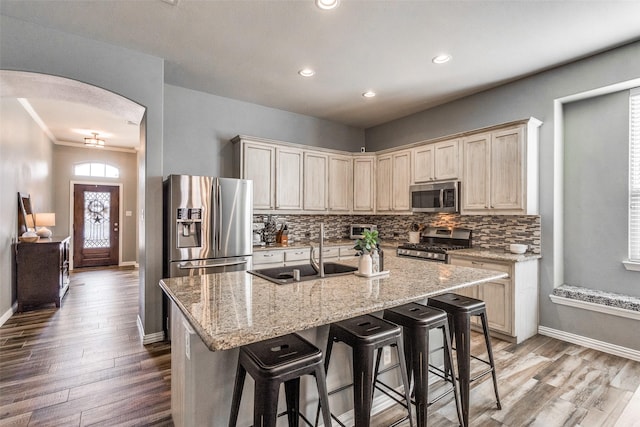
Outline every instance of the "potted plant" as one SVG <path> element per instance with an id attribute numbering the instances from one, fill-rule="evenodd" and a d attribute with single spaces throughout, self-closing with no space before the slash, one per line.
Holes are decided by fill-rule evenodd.
<path id="1" fill-rule="evenodd" d="M 371 253 L 377 249 L 377 243 L 379 242 L 377 230 L 371 231 L 364 230 L 361 238 L 356 241 L 354 248 L 360 256 L 358 270 L 359 274 L 372 274 L 372 262 Z"/>

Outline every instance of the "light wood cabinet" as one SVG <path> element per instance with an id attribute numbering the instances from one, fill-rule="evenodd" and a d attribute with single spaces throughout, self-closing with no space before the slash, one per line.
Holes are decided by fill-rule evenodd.
<path id="1" fill-rule="evenodd" d="M 459 172 L 459 163 L 460 159 L 459 152 L 459 140 L 455 139 L 419 146 L 412 149 L 413 163 L 413 169 L 414 173 L 412 183 L 418 183 L 443 180 L 453 180 L 458 178 Z"/>
<path id="2" fill-rule="evenodd" d="M 466 214 L 538 214 L 538 145 L 537 130 L 541 122 L 532 118 L 525 123 L 489 132 L 471 135 L 463 139 L 463 184 L 461 213 Z"/>
<path id="3" fill-rule="evenodd" d="M 376 189 L 376 155 L 364 156 L 355 155 L 353 161 L 353 209 L 354 213 L 372 213 L 375 211 Z"/>
<path id="4" fill-rule="evenodd" d="M 328 155 L 306 151 L 304 152 L 303 181 L 304 189 L 303 193 L 304 201 L 303 206 L 305 211 L 326 211 L 328 203 L 328 193 L 327 189 L 328 181 Z"/>
<path id="5" fill-rule="evenodd" d="M 241 167 L 241 178 L 253 180 L 254 205 L 254 209 L 270 210 L 275 208 L 275 147 L 262 144 L 254 144 L 249 142 L 241 143 L 242 156 Z"/>
<path id="6" fill-rule="evenodd" d="M 53 237 L 47 239 L 42 238 L 34 243 L 17 243 L 16 248 L 16 269 L 17 311 L 22 312 L 25 306 L 53 303 L 59 308 L 62 300 L 68 289 L 70 281 L 69 274 L 69 253 L 70 237 L 59 238 Z"/>
<path id="7" fill-rule="evenodd" d="M 285 147 L 276 147 L 276 161 L 275 165 L 276 177 L 276 209 L 289 210 L 302 210 L 302 204 L 303 163 L 303 151 L 296 149 Z"/>
<path id="8" fill-rule="evenodd" d="M 378 211 L 408 212 L 410 208 L 409 191 L 409 186 L 411 183 L 411 150 L 403 150 L 378 156 L 377 163 L 377 172 L 376 202 Z"/>
<path id="9" fill-rule="evenodd" d="M 501 279 L 462 289 L 455 292 L 460 294 L 483 300 L 486 305 L 488 324 L 492 334 L 519 343 L 536 334 L 538 325 L 538 261 L 534 259 L 520 262 L 504 262 L 488 261 L 476 258 L 459 255 L 452 253 L 449 262 L 454 265 L 505 272 L 509 274 L 507 278 Z M 479 322 L 474 318 L 474 325 L 479 328 Z"/>
<path id="10" fill-rule="evenodd" d="M 329 165 L 328 180 L 329 184 L 328 205 L 330 211 L 335 212 L 348 212 L 351 210 L 354 196 L 353 191 L 353 162 L 351 156 L 329 155 Z"/>

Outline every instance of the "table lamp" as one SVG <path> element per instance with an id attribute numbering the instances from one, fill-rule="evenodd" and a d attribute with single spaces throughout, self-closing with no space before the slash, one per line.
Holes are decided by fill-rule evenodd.
<path id="1" fill-rule="evenodd" d="M 46 227 L 55 226 L 55 213 L 38 213 L 34 215 L 35 217 L 36 234 L 42 238 L 48 238 L 52 236 L 52 231 Z"/>

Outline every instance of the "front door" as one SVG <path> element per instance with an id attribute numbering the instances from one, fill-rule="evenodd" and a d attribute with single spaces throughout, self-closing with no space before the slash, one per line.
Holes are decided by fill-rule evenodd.
<path id="1" fill-rule="evenodd" d="M 74 184 L 74 254 L 73 263 L 74 267 L 89 267 L 118 265 L 119 259 L 119 186 L 80 184 Z"/>

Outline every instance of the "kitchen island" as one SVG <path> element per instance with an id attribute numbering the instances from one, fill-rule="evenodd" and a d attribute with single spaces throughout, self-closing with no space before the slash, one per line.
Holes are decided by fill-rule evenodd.
<path id="1" fill-rule="evenodd" d="M 172 412 L 176 426 L 222 426 L 227 424 L 237 357 L 237 348 L 246 344 L 297 331 L 323 349 L 326 343 L 328 324 L 363 314 L 372 313 L 413 301 L 419 301 L 431 296 L 506 277 L 506 273 L 395 257 L 389 249 L 385 255 L 385 270 L 390 270 L 389 276 L 377 278 L 363 278 L 352 274 L 283 285 L 278 285 L 244 272 L 234 272 L 160 280 L 160 285 L 171 301 L 172 375 Z M 238 425 L 251 424 L 252 385 L 250 379 L 246 386 Z M 301 408 L 314 415 L 316 402 L 315 387 L 310 384 L 301 390 Z M 330 388 L 343 383 L 350 373 L 348 366 L 334 368 L 333 363 L 327 379 Z M 341 415 L 349 406 L 348 393 L 343 393 L 345 402 L 338 402 L 332 398 L 332 411 Z M 357 259 L 343 263 L 356 265 Z"/>

